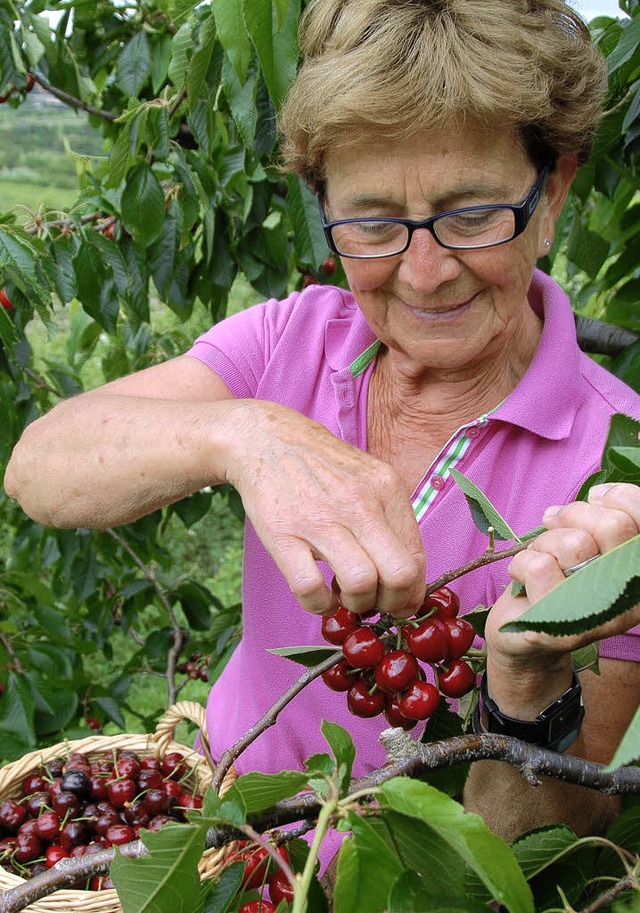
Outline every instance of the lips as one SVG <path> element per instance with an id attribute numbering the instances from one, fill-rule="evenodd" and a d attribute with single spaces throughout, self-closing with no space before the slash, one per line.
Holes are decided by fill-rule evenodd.
<path id="1" fill-rule="evenodd" d="M 404 304 L 408 311 L 419 319 L 437 321 L 456 319 L 472 307 L 478 295 L 475 295 L 461 303 L 448 305 L 449 306 L 434 308 L 426 308 L 414 307 Z"/>

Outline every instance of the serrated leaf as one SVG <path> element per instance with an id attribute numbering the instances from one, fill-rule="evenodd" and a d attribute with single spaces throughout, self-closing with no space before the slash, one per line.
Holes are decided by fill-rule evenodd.
<path id="1" fill-rule="evenodd" d="M 503 540 L 519 539 L 504 519 L 482 491 L 469 479 L 457 470 L 451 468 L 450 472 L 452 477 L 464 493 L 476 527 L 483 533 L 488 534 L 489 528 L 493 528 L 495 538 Z"/>
<path id="2" fill-rule="evenodd" d="M 529 630 L 546 632 L 555 636 L 584 632 L 613 618 L 640 602 L 640 534 L 603 555 L 577 572 L 568 577 L 539 600 L 518 619 L 502 627 L 502 631 L 516 632 Z"/>
<path id="3" fill-rule="evenodd" d="M 243 0 L 243 16 L 246 29 L 257 52 L 268 89 L 275 105 L 278 109 L 286 92 L 295 75 L 298 61 L 297 30 L 300 4 L 298 0 L 291 0 L 287 5 L 287 15 L 283 22 L 278 22 L 277 10 L 272 0 Z"/>
<path id="4" fill-rule="evenodd" d="M 339 652 L 335 648 L 312 645 L 312 646 L 287 647 L 271 649 L 266 652 L 286 658 L 305 666 L 310 667 L 317 665 L 332 656 L 338 656 Z"/>
<path id="5" fill-rule="evenodd" d="M 402 873 L 403 869 L 402 863 L 367 821 L 354 812 L 349 812 L 347 819 L 353 835 L 344 840 L 339 853 L 337 873 L 333 902 L 334 913 L 382 913 L 387 907 L 387 900 L 393 884 Z"/>
<path id="6" fill-rule="evenodd" d="M 423 821 L 456 851 L 464 862 L 476 873 L 498 902 L 512 913 L 533 913 L 533 899 L 528 885 L 510 847 L 487 827 L 479 816 L 466 812 L 460 804 L 427 784 L 407 778 L 394 778 L 381 786 L 378 795 L 379 804 Z"/>
<path id="7" fill-rule="evenodd" d="M 638 708 L 610 763 L 604 770 L 612 771 L 621 766 L 633 763 L 640 759 L 640 708 Z"/>
<path id="8" fill-rule="evenodd" d="M 432 895 L 453 897 L 465 894 L 466 878 L 466 869 L 460 863 L 459 855 L 427 825 L 414 817 L 410 817 L 386 808 L 384 814 L 370 821 L 371 826 L 380 834 L 399 856 L 404 869 L 411 869 L 420 876 L 426 876 L 428 880 L 428 890 Z"/>
<path id="9" fill-rule="evenodd" d="M 355 759 L 355 748 L 352 738 L 344 728 L 334 723 L 323 721 L 321 727 L 322 734 L 329 745 L 336 760 L 336 768 L 339 782 L 338 787 L 341 796 L 345 795 L 350 783 L 353 764 Z"/>
<path id="10" fill-rule="evenodd" d="M 0 705 L 0 732 L 6 732 L 16 737 L 27 746 L 33 747 L 36 741 L 34 727 L 35 698 L 30 685 L 25 676 L 10 672 L 7 678 L 3 700 Z M 4 734 L 1 740 L 4 741 Z"/>
<path id="11" fill-rule="evenodd" d="M 217 0 L 213 4 L 213 10 L 219 38 L 223 48 L 233 67 L 240 83 L 244 83 L 252 55 L 251 43 L 247 34 L 242 15 L 242 0 Z"/>
<path id="12" fill-rule="evenodd" d="M 205 901 L 203 913 L 224 913 L 238 893 L 241 886 L 244 874 L 244 866 L 236 864 L 225 868 L 217 877 L 210 892 Z"/>
<path id="13" fill-rule="evenodd" d="M 392 888 L 387 909 L 389 913 L 486 913 L 487 905 L 472 898 L 458 895 L 453 897 L 451 890 L 446 890 L 441 894 L 434 894 L 429 878 L 420 877 L 416 872 L 408 871 L 401 875 Z"/>
<path id="14" fill-rule="evenodd" d="M 116 83 L 126 95 L 137 98 L 141 90 L 149 78 L 151 71 L 151 56 L 148 38 L 144 31 L 138 31 L 125 46 L 118 58 L 116 68 Z"/>
<path id="15" fill-rule="evenodd" d="M 200 95 L 211 60 L 217 36 L 215 19 L 212 13 L 203 20 L 200 28 L 199 41 L 200 45 L 193 55 L 189 63 L 186 76 L 187 89 L 191 107 Z"/>
<path id="16" fill-rule="evenodd" d="M 121 125 L 116 139 L 110 151 L 109 162 L 109 170 L 105 178 L 104 185 L 106 189 L 115 188 L 119 187 L 127 172 L 131 158 L 132 152 L 132 121 L 128 120 L 125 124 Z"/>
<path id="17" fill-rule="evenodd" d="M 187 20 L 180 27 L 173 37 L 171 45 L 171 60 L 166 74 L 176 88 L 182 88 L 186 75 L 189 63 L 189 55 L 193 47 L 192 24 L 192 20 Z"/>
<path id="18" fill-rule="evenodd" d="M 157 832 L 141 831 L 141 838 L 150 854 L 135 859 L 123 857 L 119 852 L 111 865 L 110 872 L 124 913 L 165 913 L 170 910 L 174 913 L 192 913 L 197 908 L 200 894 L 200 881 L 197 865 L 204 849 L 206 830 L 203 826 L 169 824 Z"/>
<path id="19" fill-rule="evenodd" d="M 637 52 L 640 45 L 640 17 L 637 17 L 629 23 L 628 27 L 622 29 L 620 38 L 615 48 L 607 57 L 607 61 L 609 76 L 613 74 Z"/>
<path id="20" fill-rule="evenodd" d="M 295 771 L 282 771 L 276 774 L 267 774 L 256 772 L 244 774 L 237 778 L 230 790 L 225 795 L 225 799 L 231 799 L 235 794 L 241 801 L 246 814 L 249 815 L 270 807 L 281 801 L 297 794 L 307 785 L 308 778 L 306 773 Z"/>
<path id="21" fill-rule="evenodd" d="M 122 215 L 123 223 L 132 236 L 135 242 L 147 249 L 161 234 L 165 217 L 164 194 L 157 178 L 150 167 L 146 164 L 139 164 L 130 170 L 122 196 Z"/>
<path id="22" fill-rule="evenodd" d="M 287 175 L 287 193 L 286 206 L 292 224 L 297 263 L 315 268 L 328 253 L 327 243 L 325 238 L 317 200 L 307 185 L 296 175 Z"/>
<path id="23" fill-rule="evenodd" d="M 515 856 L 526 878 L 530 879 L 552 864 L 562 855 L 575 844 L 578 839 L 575 833 L 568 827 L 564 825 L 560 825 L 536 830 L 516 840 L 512 845 Z"/>

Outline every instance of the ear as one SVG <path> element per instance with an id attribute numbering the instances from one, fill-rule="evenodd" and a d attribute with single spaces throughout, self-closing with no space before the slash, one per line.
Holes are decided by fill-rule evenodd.
<path id="1" fill-rule="evenodd" d="M 538 256 L 543 256 L 548 253 L 548 246 L 544 244 L 544 239 L 553 242 L 556 221 L 560 214 L 578 167 L 577 157 L 573 155 L 560 155 L 554 169 L 549 175 L 545 191 L 544 206 L 541 223 L 541 249 Z"/>

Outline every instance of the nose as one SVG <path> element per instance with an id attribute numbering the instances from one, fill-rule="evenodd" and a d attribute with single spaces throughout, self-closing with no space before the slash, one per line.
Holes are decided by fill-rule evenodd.
<path id="1" fill-rule="evenodd" d="M 428 229 L 421 228 L 414 231 L 408 248 L 401 256 L 401 261 L 398 274 L 400 279 L 421 292 L 428 292 L 458 277 L 463 267 L 458 251 L 442 247 L 436 240 Z"/>

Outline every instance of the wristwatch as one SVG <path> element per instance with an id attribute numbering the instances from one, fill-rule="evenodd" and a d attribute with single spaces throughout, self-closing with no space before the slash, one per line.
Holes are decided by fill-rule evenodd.
<path id="1" fill-rule="evenodd" d="M 572 744 L 579 734 L 584 716 L 581 684 L 574 668 L 571 686 L 557 699 L 547 707 L 532 722 L 512 718 L 501 712 L 494 700 L 489 696 L 486 673 L 482 678 L 479 699 L 472 718 L 472 728 L 475 733 L 493 733 L 510 736 L 546 749 L 563 752 Z"/>

